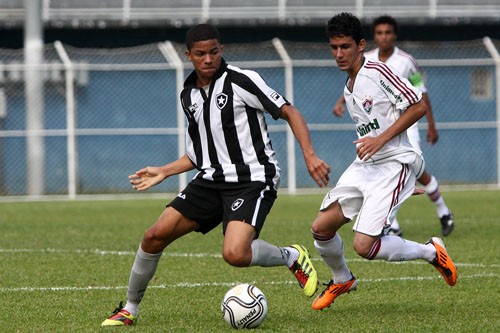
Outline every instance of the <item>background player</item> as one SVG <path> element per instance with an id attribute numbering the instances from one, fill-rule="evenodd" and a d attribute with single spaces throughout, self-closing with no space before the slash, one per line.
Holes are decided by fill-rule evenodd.
<path id="1" fill-rule="evenodd" d="M 396 20 L 390 16 L 385 15 L 376 18 L 372 26 L 372 31 L 377 48 L 364 53 L 365 57 L 371 60 L 384 62 L 400 75 L 407 79 L 416 87 L 422 91 L 422 98 L 426 105 L 427 109 L 426 115 L 428 127 L 427 132 L 427 142 L 431 144 L 437 143 L 438 139 L 438 133 L 436 129 L 430 102 L 421 72 L 414 57 L 398 48 L 395 44 L 397 39 L 398 27 Z M 425 170 L 417 180 L 424 186 L 426 192 L 436 208 L 437 214 L 440 220 L 442 235 L 447 236 L 453 231 L 454 225 L 453 214 L 447 206 L 439 190 L 439 185 L 435 177 Z M 418 121 L 407 129 L 407 135 L 413 147 L 421 151 L 421 142 L 418 127 Z M 333 111 L 336 116 L 342 116 L 344 113 L 344 97 L 342 96 L 335 105 Z M 392 223 L 389 233 L 395 235 L 402 236 L 402 230 L 396 218 L 395 218 Z"/>
<path id="2" fill-rule="evenodd" d="M 320 211 L 311 228 L 315 246 L 325 264 L 332 270 L 333 277 L 326 288 L 312 303 L 312 308 L 318 310 L 327 307 L 340 295 L 357 288 L 357 280 L 346 265 L 342 239 L 337 232 L 342 226 L 355 218 L 353 248 L 361 256 L 370 260 L 402 261 L 422 259 L 432 264 L 441 274 L 449 286 L 455 286 L 457 278 L 455 266 L 448 255 L 441 239 L 433 236 L 425 245 L 392 235 L 385 235 L 384 230 L 390 225 L 397 209 L 414 192 L 416 176 L 424 169 L 421 153 L 412 147 L 406 135 L 406 129 L 424 115 L 426 111 L 421 92 L 408 81 L 395 73 L 385 64 L 368 60 L 363 55 L 366 43 L 363 37 L 361 23 L 356 17 L 348 13 L 342 13 L 335 16 L 328 22 L 327 31 L 330 48 L 340 70 L 349 74 L 343 91 L 349 113 L 355 123 L 358 139 L 354 141 L 358 157 L 344 172 L 334 188 L 327 193 L 320 207 Z"/>
<path id="3" fill-rule="evenodd" d="M 317 276 L 306 248 L 299 245 L 279 247 L 258 239 L 266 217 L 276 198 L 280 175 L 280 170 L 269 138 L 264 112 L 268 113 L 276 120 L 280 118 L 287 121 L 300 145 L 309 173 L 319 186 L 328 184 L 329 166 L 317 157 L 311 143 L 309 132 L 304 119 L 297 109 L 266 84 L 256 72 L 238 68 L 227 64 L 222 57 L 223 51 L 218 30 L 213 25 L 201 24 L 189 29 L 186 35 L 186 55 L 193 65 L 195 70 L 186 79 L 180 99 L 189 124 L 186 133 L 187 153 L 177 160 L 161 167 L 145 167 L 129 177 L 133 188 L 142 191 L 161 182 L 168 177 L 197 168 L 198 172 L 184 190 L 167 206 L 154 225 L 146 231 L 131 270 L 127 294 L 127 303 L 123 309 L 120 305 L 112 316 L 103 322 L 101 326 L 121 326 L 134 324 L 139 312 L 139 305 L 142 300 L 149 282 L 154 275 L 163 250 L 175 240 L 193 231 L 207 233 L 222 222 L 224 235 L 222 254 L 226 262 L 237 267 L 260 266 L 286 266 L 292 271 L 307 296 L 311 296 L 317 291 Z"/>

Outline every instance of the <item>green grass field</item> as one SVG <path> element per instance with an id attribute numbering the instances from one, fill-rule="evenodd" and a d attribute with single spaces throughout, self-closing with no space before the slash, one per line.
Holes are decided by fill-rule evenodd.
<path id="1" fill-rule="evenodd" d="M 101 328 L 100 324 L 125 297 L 129 271 L 144 230 L 157 218 L 167 200 L 144 200 L 0 203 L 0 332 L 229 332 L 234 331 L 223 321 L 220 310 L 220 301 L 229 287 L 238 282 L 252 282 L 266 294 L 269 305 L 268 316 L 257 332 L 498 332 L 500 328 L 500 204 L 500 191 L 444 192 L 445 199 L 455 213 L 456 229 L 445 241 L 448 250 L 458 267 L 458 284 L 449 288 L 434 267 L 421 261 L 394 263 L 363 260 L 352 251 L 351 225 L 346 225 L 341 231 L 350 268 L 359 280 L 358 291 L 338 298 L 333 306 L 323 311 L 313 311 L 310 306 L 312 300 L 304 296 L 290 273 L 284 267 L 268 268 L 234 268 L 226 264 L 221 257 L 222 236 L 220 228 L 205 236 L 193 233 L 174 243 L 165 253 L 143 301 L 138 323 L 135 327 Z M 310 227 L 323 195 L 295 196 L 282 195 L 278 199 L 260 237 L 278 245 L 302 243 L 310 249 L 321 281 L 326 282 L 331 276 L 313 248 Z M 400 210 L 399 217 L 406 238 L 422 242 L 434 235 L 441 235 L 434 208 L 426 196 L 411 197 Z"/>

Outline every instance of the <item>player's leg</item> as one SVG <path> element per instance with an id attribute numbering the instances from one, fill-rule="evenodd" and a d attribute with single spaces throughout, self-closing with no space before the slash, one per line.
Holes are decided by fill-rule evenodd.
<path id="1" fill-rule="evenodd" d="M 264 267 L 283 266 L 292 266 L 294 262 L 299 256 L 299 251 L 290 247 L 280 247 L 269 243 L 260 239 L 256 239 L 256 232 L 255 227 L 243 221 L 230 221 L 227 226 L 224 238 L 223 251 L 223 256 L 226 262 L 233 266 L 239 267 L 258 266 Z"/>
<path id="2" fill-rule="evenodd" d="M 343 242 L 340 236 L 337 232 L 341 226 L 349 221 L 343 214 L 342 209 L 337 200 L 325 209 L 320 211 L 312 225 L 311 230 L 314 240 L 314 244 L 320 256 L 325 263 L 332 271 L 332 278 L 335 282 L 340 283 L 350 280 L 352 276 L 346 264 L 344 256 L 344 249 Z"/>
<path id="3" fill-rule="evenodd" d="M 387 163 L 375 167 L 386 176 L 379 180 L 374 176 L 374 182 L 370 184 L 366 192 L 364 203 L 353 228 L 356 232 L 353 243 L 354 250 L 362 257 L 372 260 L 382 260 L 399 262 L 418 259 L 422 259 L 433 264 L 443 274 L 439 266 L 447 266 L 443 268 L 450 274 L 445 279 L 448 284 L 453 285 L 456 281 L 456 268 L 442 245 L 442 250 L 438 249 L 439 241 L 422 244 L 395 236 L 381 236 L 386 225 L 386 221 L 391 219 L 397 207 L 413 194 L 415 179 L 413 171 L 407 164 Z M 379 188 L 376 193 L 369 188 Z M 377 171 L 373 170 L 373 175 Z"/>
<path id="4" fill-rule="evenodd" d="M 367 259 L 374 260 L 383 260 L 397 262 L 421 259 L 431 262 L 436 256 L 436 251 L 434 247 L 428 244 L 422 244 L 395 236 L 389 235 L 380 237 L 378 236 L 372 236 L 357 232 L 354 237 L 353 246 L 354 250 L 361 256 Z"/>
<path id="5" fill-rule="evenodd" d="M 455 286 L 457 279 L 457 273 L 455 265 L 449 256 L 441 239 L 433 236 L 429 241 L 423 244 L 412 241 L 396 236 L 389 235 L 378 238 L 360 233 L 356 233 L 353 245 L 356 252 L 360 255 L 371 260 L 382 260 L 398 262 L 420 259 L 425 260 L 430 263 L 438 270 L 445 280 L 448 285 Z"/>
<path id="6" fill-rule="evenodd" d="M 225 206 L 225 216 L 229 221 L 224 223 L 224 233 L 223 256 L 228 263 L 236 267 L 257 266 L 267 267 L 278 266 L 287 266 L 297 278 L 301 287 L 307 296 L 312 296 L 317 288 L 317 275 L 306 248 L 297 244 L 283 247 L 272 244 L 257 238 L 276 197 L 276 192 L 264 184 L 252 183 L 248 188 L 238 192 L 225 193 L 223 201 Z"/>
<path id="7" fill-rule="evenodd" d="M 312 302 L 312 308 L 318 310 L 330 306 L 339 295 L 356 289 L 357 285 L 357 281 L 347 266 L 344 255 L 344 246 L 341 238 L 337 231 L 346 223 L 350 221 L 358 214 L 363 202 L 363 195 L 359 188 L 360 179 L 363 179 L 364 167 L 358 164 L 352 164 L 342 175 L 334 188 L 326 194 L 320 207 L 320 211 L 311 228 L 316 249 L 324 262 L 332 270 L 332 276 L 325 290 Z"/>
<path id="8" fill-rule="evenodd" d="M 452 213 L 446 204 L 439 190 L 439 185 L 437 179 L 431 174 L 426 171 L 424 171 L 422 175 L 418 180 L 425 188 L 425 190 L 428 195 L 430 199 L 435 205 L 437 214 L 440 220 L 442 229 L 442 235 L 447 236 L 453 231 L 454 227 L 454 222 Z"/>
<path id="9" fill-rule="evenodd" d="M 172 207 L 167 207 L 156 221 L 156 223 L 145 232 L 142 242 L 137 252 L 130 274 L 127 292 L 127 302 L 125 307 L 116 309 L 113 315 L 102 323 L 102 326 L 115 326 L 130 325 L 134 324 L 139 312 L 139 307 L 148 285 L 155 273 L 164 248 L 176 239 L 186 234 L 199 228 L 198 224 L 182 215 L 179 211 Z"/>
<path id="10" fill-rule="evenodd" d="M 447 236 L 453 231 L 454 227 L 453 215 L 447 206 L 439 190 L 439 185 L 435 177 L 424 169 L 420 176 L 417 173 L 417 181 L 423 185 L 427 194 L 436 207 L 437 214 L 440 220 L 442 229 L 442 235 Z M 415 123 L 407 129 L 408 138 L 411 145 L 420 152 L 422 153 L 420 135 L 418 129 L 418 123 Z"/>
<path id="11" fill-rule="evenodd" d="M 356 289 L 357 285 L 357 281 L 347 266 L 344 254 L 344 247 L 343 242 L 340 236 L 337 232 L 343 224 L 347 223 L 351 219 L 346 218 L 338 201 L 335 201 L 326 208 L 320 211 L 311 228 L 314 240 L 314 244 L 323 261 L 332 270 L 332 277 L 328 283 L 326 288 L 316 298 L 311 305 L 314 310 L 319 310 L 328 307 L 334 302 L 335 298 L 342 294 Z"/>
<path id="12" fill-rule="evenodd" d="M 362 206 L 363 200 L 363 193 L 359 190 L 358 185 L 363 176 L 363 167 L 358 164 L 352 164 L 345 171 L 340 178 L 335 187 L 326 194 L 321 204 L 319 213 L 312 224 L 311 231 L 313 236 L 316 249 L 325 263 L 332 271 L 332 281 L 340 283 L 350 280 L 352 276 L 345 262 L 343 246 L 342 240 L 337 232 L 344 224 L 355 218 Z"/>
<path id="13" fill-rule="evenodd" d="M 364 188 L 364 200 L 357 219 L 353 227 L 356 232 L 353 242 L 353 249 L 361 256 L 368 259 L 382 259 L 390 261 L 399 261 L 419 259 L 425 259 L 431 262 L 435 255 L 434 247 L 404 240 L 395 236 L 388 236 L 380 237 L 389 226 L 399 208 L 407 198 L 411 196 L 415 187 L 415 177 L 412 169 L 409 165 L 396 162 L 391 162 L 367 167 L 367 172 L 372 176 L 366 177 Z"/>
<path id="14" fill-rule="evenodd" d="M 251 245 L 256 236 L 256 231 L 253 226 L 242 221 L 233 220 L 227 223 L 226 229 L 224 234 L 223 249 L 222 253 L 225 261 L 229 264 L 236 267 L 246 267 L 250 266 L 252 259 L 252 250 Z"/>
<path id="15" fill-rule="evenodd" d="M 127 295 L 127 303 L 123 309 L 117 308 L 113 316 L 101 324 L 105 326 L 132 325 L 137 317 L 139 310 L 139 306 L 148 284 L 155 272 L 163 250 L 173 241 L 192 231 L 198 231 L 206 233 L 219 224 L 222 218 L 222 208 L 219 196 L 211 189 L 192 181 L 182 192 L 171 201 L 152 227 L 146 231 L 131 270 Z"/>

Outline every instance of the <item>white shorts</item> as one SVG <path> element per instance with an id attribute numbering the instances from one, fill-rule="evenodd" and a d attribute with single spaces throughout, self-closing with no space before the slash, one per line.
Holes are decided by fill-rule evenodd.
<path id="1" fill-rule="evenodd" d="M 415 122 L 414 124 L 410 126 L 407 130 L 407 135 L 410 143 L 413 148 L 420 152 L 422 152 L 421 145 L 421 141 L 418 126 L 418 122 Z"/>
<path id="2" fill-rule="evenodd" d="M 379 236 L 390 226 L 400 205 L 411 196 L 415 188 L 415 175 L 412 165 L 393 161 L 381 164 L 352 163 L 341 176 L 335 187 L 327 193 L 321 205 L 320 210 L 324 210 L 333 203 L 338 201 L 345 217 L 352 220 L 357 215 L 356 221 L 353 227 L 354 231 L 373 236 Z"/>

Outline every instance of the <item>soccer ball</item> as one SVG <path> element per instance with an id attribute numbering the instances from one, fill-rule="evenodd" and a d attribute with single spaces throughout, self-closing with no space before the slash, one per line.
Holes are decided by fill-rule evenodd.
<path id="1" fill-rule="evenodd" d="M 264 320 L 268 311 L 268 307 L 266 298 L 262 291 L 254 285 L 248 284 L 239 284 L 227 291 L 221 303 L 221 311 L 226 322 L 234 328 L 254 328 L 260 325 Z"/>

